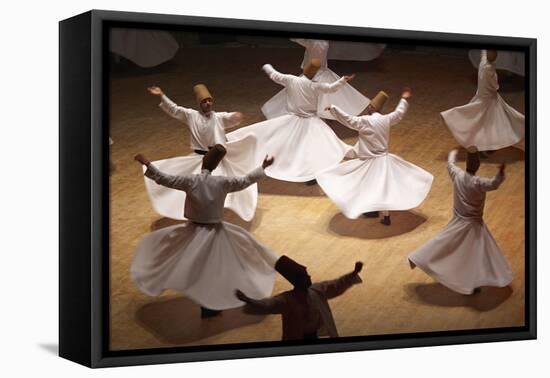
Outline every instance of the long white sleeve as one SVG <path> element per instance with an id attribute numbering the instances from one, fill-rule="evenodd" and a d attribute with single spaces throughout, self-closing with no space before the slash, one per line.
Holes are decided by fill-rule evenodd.
<path id="1" fill-rule="evenodd" d="M 460 170 L 460 168 L 456 166 L 456 163 L 458 151 L 456 150 L 451 150 L 448 156 L 448 167 L 447 165 L 449 176 L 453 179 Z"/>
<path id="2" fill-rule="evenodd" d="M 152 164 L 150 164 L 144 175 L 154 181 L 158 184 L 170 188 L 185 191 L 189 190 L 191 186 L 192 182 L 192 178 L 189 176 L 182 176 L 172 175 L 166 174 L 160 171 Z"/>
<path id="3" fill-rule="evenodd" d="M 216 114 L 221 117 L 223 121 L 223 125 L 224 129 L 226 129 L 234 127 L 239 125 L 242 121 L 242 115 L 238 112 L 222 112 Z"/>
<path id="4" fill-rule="evenodd" d="M 224 182 L 224 186 L 228 192 L 234 192 L 242 190 L 255 183 L 265 176 L 264 169 L 260 166 L 245 176 L 241 177 L 226 177 L 226 180 Z"/>
<path id="5" fill-rule="evenodd" d="M 316 83 L 315 90 L 321 93 L 331 93 L 336 92 L 342 88 L 344 87 L 347 82 L 344 77 L 339 78 L 341 79 L 335 81 L 331 83 Z"/>
<path id="6" fill-rule="evenodd" d="M 164 94 L 161 97 L 161 102 L 158 106 L 170 116 L 183 122 L 188 123 L 188 115 L 194 110 L 179 106 L 170 99 Z"/>
<path id="7" fill-rule="evenodd" d="M 409 104 L 408 103 L 406 99 L 402 98 L 393 112 L 386 115 L 386 116 L 390 118 L 390 125 L 394 125 L 400 122 L 403 118 L 408 109 Z"/>
<path id="8" fill-rule="evenodd" d="M 483 64 L 487 63 L 487 50 L 483 49 L 482 51 L 481 49 L 480 65 Z"/>
<path id="9" fill-rule="evenodd" d="M 356 116 L 352 116 L 346 113 L 338 107 L 333 104 L 330 109 L 330 112 L 335 119 L 343 125 L 351 129 L 356 130 L 360 132 L 365 132 L 369 135 L 375 132 L 371 130 L 364 126 L 369 126 L 362 119 L 362 117 Z"/>
<path id="10" fill-rule="evenodd" d="M 291 81 L 293 76 L 292 75 L 284 74 L 280 73 L 274 69 L 272 65 L 268 64 L 265 64 L 262 68 L 266 73 L 272 81 L 283 86 L 287 86 L 290 82 Z"/>
<path id="11" fill-rule="evenodd" d="M 486 192 L 495 190 L 501 185 L 504 180 L 504 176 L 500 172 L 496 175 L 490 178 L 486 177 L 482 177 L 476 176 L 477 180 L 476 185 L 484 191 Z"/>

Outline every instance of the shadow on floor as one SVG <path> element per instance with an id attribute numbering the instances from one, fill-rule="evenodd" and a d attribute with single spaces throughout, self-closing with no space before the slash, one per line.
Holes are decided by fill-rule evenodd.
<path id="1" fill-rule="evenodd" d="M 304 183 L 286 182 L 267 177 L 259 182 L 258 183 L 258 191 L 262 194 L 269 194 L 291 196 L 317 197 L 325 195 L 317 184 L 313 185 L 307 185 Z"/>
<path id="2" fill-rule="evenodd" d="M 338 213 L 332 217 L 328 227 L 328 231 L 339 235 L 359 238 L 364 239 L 379 239 L 392 237 L 407 233 L 415 229 L 426 221 L 426 217 L 410 211 L 395 211 L 390 213 L 392 225 L 388 226 L 382 225 L 379 218 L 369 218 L 361 217 L 355 220 L 348 219 L 342 213 Z"/>
<path id="3" fill-rule="evenodd" d="M 241 218 L 235 213 L 229 209 L 224 209 L 224 213 L 223 217 L 224 221 L 241 227 L 246 230 L 250 232 L 254 231 L 261 223 L 263 218 L 263 212 L 260 208 L 256 208 L 255 214 L 253 219 L 249 223 Z"/>
<path id="4" fill-rule="evenodd" d="M 511 164 L 516 162 L 525 160 L 525 152 L 517 147 L 511 146 L 496 151 L 492 153 L 488 154 L 488 158 L 482 158 L 480 163 L 499 164 Z M 466 158 L 466 150 L 461 147 L 454 147 L 458 149 L 457 162 L 464 162 Z M 439 160 L 447 161 L 449 151 L 444 151 L 439 154 L 438 159 Z"/>
<path id="5" fill-rule="evenodd" d="M 405 290 L 410 298 L 416 302 L 434 305 L 444 307 L 469 307 L 477 311 L 482 312 L 493 310 L 508 299 L 512 294 L 514 290 L 509 286 L 503 288 L 491 287 L 485 287 L 481 288 L 481 292 L 473 295 L 464 295 L 457 293 L 438 283 L 435 282 L 427 284 L 409 284 L 405 286 Z"/>
<path id="6" fill-rule="evenodd" d="M 173 344 L 184 344 L 204 339 L 237 328 L 258 323 L 264 319 L 264 316 L 253 315 L 245 314 L 241 308 L 227 310 L 223 311 L 220 315 L 210 318 L 204 320 L 200 318 L 200 306 L 186 298 L 176 298 L 164 301 L 145 304 L 137 310 L 135 316 L 138 323 L 163 342 Z"/>

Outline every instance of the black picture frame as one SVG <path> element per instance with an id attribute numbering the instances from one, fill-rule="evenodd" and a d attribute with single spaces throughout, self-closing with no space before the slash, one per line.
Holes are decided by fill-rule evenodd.
<path id="1" fill-rule="evenodd" d="M 537 334 L 536 301 L 536 168 L 536 39 L 378 29 L 199 17 L 94 10 L 59 22 L 59 128 L 60 213 L 59 236 L 59 356 L 90 367 L 101 367 L 272 356 L 472 343 L 535 339 Z M 345 337 L 317 342 L 275 342 L 119 351 L 108 351 L 109 333 L 109 191 L 108 94 L 107 65 L 108 28 L 113 26 L 187 30 L 205 30 L 213 32 L 236 33 L 241 32 L 269 36 L 283 36 L 327 37 L 352 41 L 386 42 L 454 47 L 504 48 L 526 52 L 526 157 L 525 280 L 525 327 L 462 331 L 452 331 L 376 336 Z"/>

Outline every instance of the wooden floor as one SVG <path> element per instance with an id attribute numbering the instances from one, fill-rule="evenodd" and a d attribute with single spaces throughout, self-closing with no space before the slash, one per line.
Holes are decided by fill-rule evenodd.
<path id="1" fill-rule="evenodd" d="M 331 69 L 340 74 L 357 73 L 353 86 L 371 98 L 381 89 L 391 95 L 386 112 L 396 105 L 403 85 L 413 89 L 410 109 L 404 120 L 392 129 L 390 151 L 432 173 L 435 179 L 427 199 L 415 210 L 393 213 L 391 227 L 383 226 L 373 219 L 347 220 L 318 187 L 266 179 L 259 186 L 258 208 L 254 220 L 248 224 L 227 210 L 225 219 L 242 226 L 279 254 L 286 254 L 307 266 L 314 281 L 336 277 L 351 270 L 356 260 L 364 261 L 363 283 L 330 302 L 340 336 L 368 335 L 517 326 L 524 325 L 524 144 L 500 151 L 481 167 L 479 174 L 494 175 L 498 162 L 508 162 L 506 180 L 499 190 L 488 195 L 484 219 L 513 268 L 515 279 L 508 288 L 484 288 L 480 294 L 469 297 L 457 294 L 436 283 L 419 269 L 410 270 L 406 256 L 441 230 L 452 217 L 452 187 L 446 169 L 446 155 L 457 144 L 439 119 L 439 112 L 468 102 L 476 90 L 475 71 L 465 55 L 437 54 L 427 51 L 408 51 L 386 50 L 382 57 L 372 62 L 330 62 Z M 182 49 L 174 61 L 149 70 L 115 66 L 111 83 L 111 135 L 115 142 L 111 149 L 113 169 L 111 177 L 111 350 L 281 340 L 280 317 L 245 316 L 239 309 L 225 311 L 221 316 L 203 321 L 199 319 L 199 307 L 178 293 L 169 290 L 157 298 L 146 296 L 134 286 L 128 274 L 135 246 L 146 233 L 178 222 L 159 217 L 151 208 L 144 186 L 141 167 L 131 159 L 138 151 L 153 160 L 190 154 L 189 134 L 184 125 L 166 116 L 158 107 L 158 100 L 145 91 L 146 86 L 159 85 L 178 104 L 195 107 L 191 86 L 198 82 L 206 83 L 215 98 L 215 108 L 220 111 L 240 111 L 246 114 L 245 125 L 263 120 L 261 105 L 279 90 L 260 70 L 261 65 L 269 62 L 282 72 L 297 72 L 304 51 L 299 48 L 242 48 L 221 49 L 209 48 Z M 501 78 L 501 94 L 510 105 L 524 113 L 524 86 L 521 77 Z M 344 141 L 351 144 L 357 139 L 352 132 L 336 124 L 333 128 Z M 290 285 L 278 275 L 273 293 L 289 289 Z"/>

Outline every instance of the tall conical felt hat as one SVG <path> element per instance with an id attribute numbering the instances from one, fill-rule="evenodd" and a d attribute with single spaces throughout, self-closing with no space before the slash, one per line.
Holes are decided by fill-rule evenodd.
<path id="1" fill-rule="evenodd" d="M 313 58 L 304 66 L 303 71 L 304 75 L 310 79 L 313 79 L 317 72 L 321 66 L 321 63 L 319 59 L 315 58 Z"/>
<path id="2" fill-rule="evenodd" d="M 476 146 L 470 146 L 466 148 L 467 153 L 466 160 L 466 165 L 468 171 L 468 168 L 475 168 L 474 171 L 479 167 L 480 161 L 478 150 Z"/>
<path id="3" fill-rule="evenodd" d="M 490 62 L 494 62 L 496 59 L 498 55 L 498 54 L 497 50 L 487 50 L 487 60 Z"/>
<path id="4" fill-rule="evenodd" d="M 209 150 L 203 158 L 203 162 L 202 163 L 203 167 L 210 167 L 215 168 L 224 157 L 226 153 L 226 150 L 224 146 L 220 144 L 216 144 L 211 148 Z"/>
<path id="5" fill-rule="evenodd" d="M 304 278 L 306 274 L 306 268 L 290 258 L 283 254 L 277 261 L 275 265 L 275 270 L 278 272 L 293 285 L 296 286 L 303 282 Z"/>
<path id="6" fill-rule="evenodd" d="M 208 89 L 204 84 L 198 84 L 193 87 L 193 89 L 197 102 L 200 104 L 203 100 L 208 98 L 213 99 L 213 98 Z"/>
<path id="7" fill-rule="evenodd" d="M 378 112 L 380 112 L 385 103 L 389 97 L 384 91 L 380 91 L 370 102 L 370 105 Z"/>

